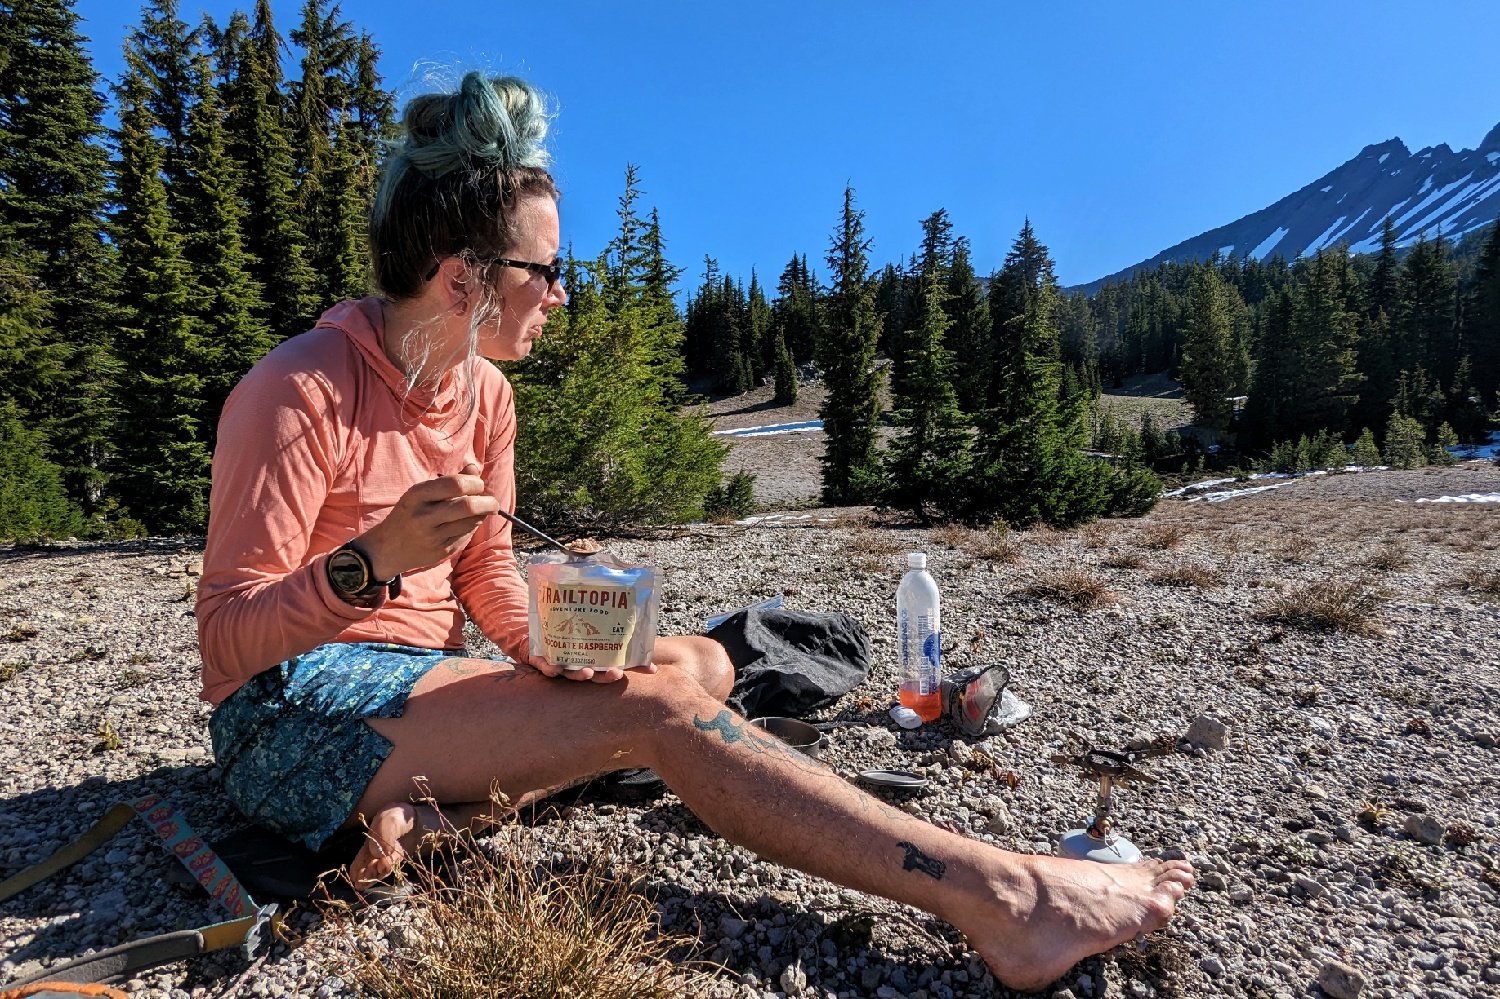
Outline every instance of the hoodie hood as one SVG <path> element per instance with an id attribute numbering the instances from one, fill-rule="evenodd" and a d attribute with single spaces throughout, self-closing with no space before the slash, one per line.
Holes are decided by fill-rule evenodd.
<path id="1" fill-rule="evenodd" d="M 404 413 L 414 419 L 430 425 L 441 424 L 458 409 L 464 394 L 464 380 L 458 377 L 459 367 L 454 367 L 444 373 L 435 389 L 430 386 L 408 387 L 405 376 L 387 356 L 381 344 L 381 333 L 384 321 L 380 300 L 374 296 L 357 300 L 343 301 L 328 309 L 319 319 L 316 326 L 337 329 L 343 334 L 369 368 L 378 375 L 381 382 L 400 402 Z"/>

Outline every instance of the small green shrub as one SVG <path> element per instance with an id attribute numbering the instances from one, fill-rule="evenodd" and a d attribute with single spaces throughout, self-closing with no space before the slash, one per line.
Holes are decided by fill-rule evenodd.
<path id="1" fill-rule="evenodd" d="M 742 519 L 754 510 L 754 486 L 756 475 L 742 471 L 733 474 L 726 482 L 711 488 L 704 499 L 704 512 L 709 519 L 722 520 Z"/>

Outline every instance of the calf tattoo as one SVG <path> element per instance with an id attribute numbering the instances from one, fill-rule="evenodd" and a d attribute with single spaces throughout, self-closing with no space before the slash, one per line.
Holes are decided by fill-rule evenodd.
<path id="1" fill-rule="evenodd" d="M 898 841 L 897 845 L 905 850 L 903 869 L 908 871 L 917 870 L 930 876 L 935 880 L 941 880 L 946 870 L 945 862 L 938 860 L 927 855 L 912 843 L 905 841 Z"/>
<path id="2" fill-rule="evenodd" d="M 742 725 L 736 724 L 733 716 L 729 711 L 725 710 L 720 712 L 710 721 L 705 722 L 696 714 L 693 719 L 694 726 L 701 731 L 718 731 L 725 743 L 731 744 L 744 740 L 746 736 Z"/>
<path id="3" fill-rule="evenodd" d="M 760 755 L 772 754 L 796 761 L 810 763 L 806 758 L 777 738 L 767 735 L 739 720 L 729 710 L 721 710 L 712 720 L 706 721 L 696 714 L 693 718 L 693 724 L 698 730 L 706 732 L 718 732 L 725 744 L 743 743 L 746 748 Z"/>

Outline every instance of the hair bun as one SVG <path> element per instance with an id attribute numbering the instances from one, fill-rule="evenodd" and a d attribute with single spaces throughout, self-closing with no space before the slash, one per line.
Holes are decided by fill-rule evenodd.
<path id="1" fill-rule="evenodd" d="M 547 107 L 542 93 L 522 79 L 511 76 L 488 79 L 476 70 L 465 75 L 457 93 L 449 95 L 425 95 L 409 102 L 403 120 L 406 136 L 401 151 L 413 167 L 432 179 L 458 168 L 491 167 L 506 171 L 521 167 L 545 167 L 550 159 L 543 145 L 547 130 Z"/>

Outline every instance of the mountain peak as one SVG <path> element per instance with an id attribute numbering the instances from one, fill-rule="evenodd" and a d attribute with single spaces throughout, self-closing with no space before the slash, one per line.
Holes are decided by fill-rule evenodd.
<path id="1" fill-rule="evenodd" d="M 1090 292 L 1103 284 L 1167 262 L 1184 263 L 1209 259 L 1213 256 L 1263 260 L 1275 254 L 1289 261 L 1344 243 L 1356 254 L 1378 250 L 1384 221 L 1391 219 L 1401 247 L 1438 232 L 1452 240 L 1496 222 L 1500 212 L 1500 198 L 1489 197 L 1500 185 L 1500 123 L 1485 137 L 1478 150 L 1454 150 L 1445 142 L 1412 153 L 1399 137 L 1364 147 L 1356 156 L 1263 209 L 1179 243 L 1134 266 L 1076 289 Z"/>
<path id="2" fill-rule="evenodd" d="M 1410 151 L 1401 138 L 1393 137 L 1383 142 L 1367 145 L 1355 159 L 1361 159 L 1367 156 L 1390 152 L 1394 153 L 1398 151 L 1404 155 L 1410 156 Z"/>

